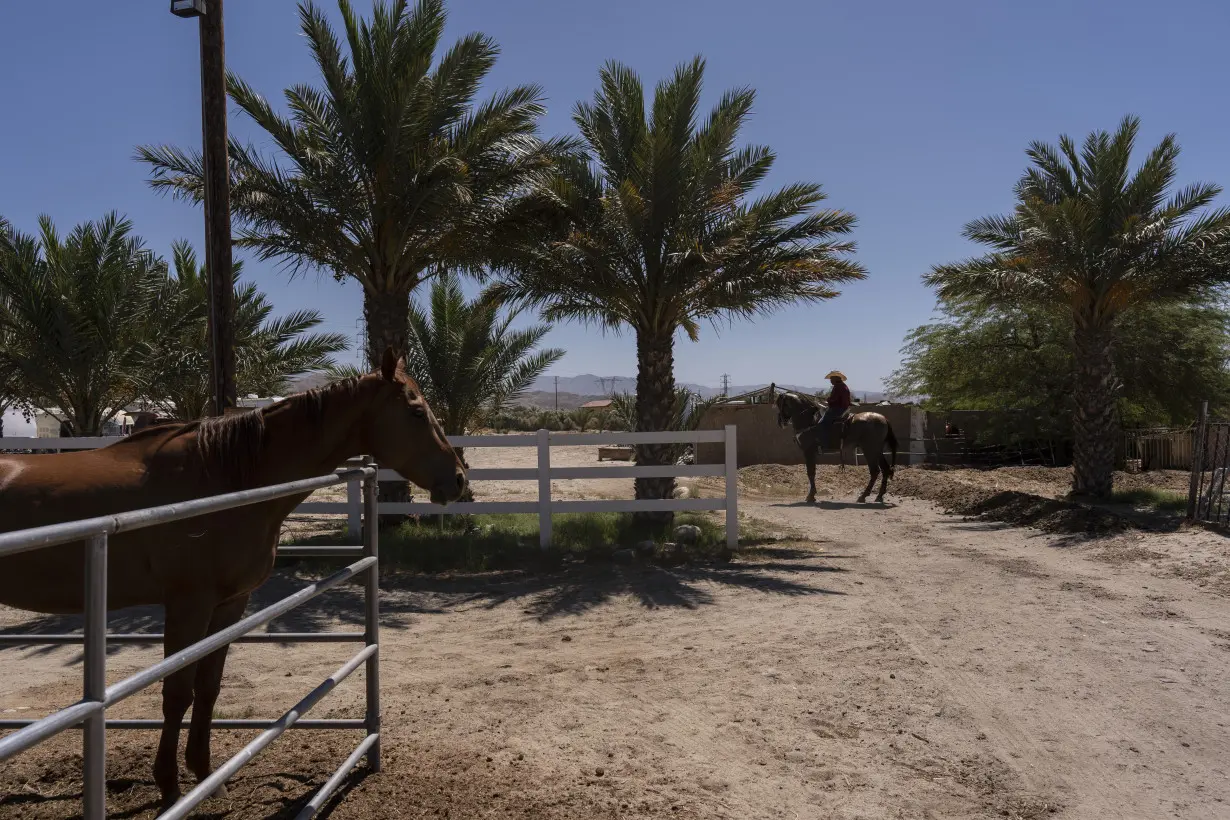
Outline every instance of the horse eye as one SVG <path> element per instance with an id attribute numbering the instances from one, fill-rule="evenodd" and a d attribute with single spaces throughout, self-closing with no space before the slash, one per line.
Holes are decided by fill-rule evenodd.
<path id="1" fill-rule="evenodd" d="M 426 418 L 426 412 L 425 408 L 421 405 L 412 405 L 412 411 L 415 416 L 419 418 Z"/>

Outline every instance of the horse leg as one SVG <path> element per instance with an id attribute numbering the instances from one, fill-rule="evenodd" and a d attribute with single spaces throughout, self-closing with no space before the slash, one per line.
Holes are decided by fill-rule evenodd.
<path id="1" fill-rule="evenodd" d="M 229 644 L 197 662 L 194 686 L 194 704 L 185 754 L 185 762 L 189 770 L 200 780 L 204 780 L 211 772 L 210 735 L 213 711 L 218 697 Z M 236 623 L 245 611 L 249 596 L 244 594 L 220 604 L 213 612 L 207 634 L 211 635 Z M 214 793 L 214 797 L 226 797 L 226 785 L 220 785 Z"/>
<path id="2" fill-rule="evenodd" d="M 178 779 L 177 751 L 182 721 L 193 701 L 193 680 L 196 664 L 191 664 L 164 678 L 162 690 L 162 707 L 164 722 L 154 764 L 154 780 L 159 789 L 164 810 L 174 804 L 181 795 Z M 177 598 L 172 594 L 165 604 L 164 657 L 169 657 L 201 639 L 205 636 L 214 608 L 211 602 L 191 597 Z"/>
<path id="3" fill-rule="evenodd" d="M 814 503 L 816 500 L 816 489 L 815 480 L 817 456 L 817 450 L 813 448 L 804 452 L 809 485 L 809 493 L 806 499 L 806 503 Z"/>
<path id="4" fill-rule="evenodd" d="M 870 475 L 869 481 L 866 487 L 862 493 L 858 498 L 858 503 L 865 503 L 868 496 L 873 487 L 879 472 L 879 465 L 877 461 L 873 459 L 868 459 L 868 464 Z"/>
<path id="5" fill-rule="evenodd" d="M 881 454 L 880 459 L 881 481 L 879 492 L 876 498 L 876 503 L 883 503 L 889 478 L 892 470 L 887 458 Z"/>

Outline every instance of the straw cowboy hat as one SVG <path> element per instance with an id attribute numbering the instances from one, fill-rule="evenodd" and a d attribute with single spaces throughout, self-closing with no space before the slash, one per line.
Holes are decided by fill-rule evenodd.
<path id="1" fill-rule="evenodd" d="M 844 382 L 846 380 L 846 376 L 842 372 L 834 370 L 828 373 L 825 377 L 827 379 L 837 378 Z"/>

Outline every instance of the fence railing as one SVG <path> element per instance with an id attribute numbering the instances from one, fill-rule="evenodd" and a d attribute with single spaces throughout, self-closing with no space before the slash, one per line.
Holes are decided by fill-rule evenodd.
<path id="1" fill-rule="evenodd" d="M 1202 406 L 1200 417 L 1195 429 L 1187 514 L 1187 519 L 1225 525 L 1230 524 L 1230 496 L 1227 492 L 1226 482 L 1227 474 L 1230 470 L 1230 422 L 1211 421 L 1208 416 L 1208 406 L 1206 401 Z"/>
<path id="2" fill-rule="evenodd" d="M 160 720 L 106 720 L 106 709 L 232 642 L 264 640 L 283 642 L 362 642 L 366 646 L 277 720 L 214 720 L 217 728 L 258 728 L 266 730 L 163 813 L 158 820 L 178 820 L 185 817 L 253 757 L 288 729 L 364 729 L 366 736 L 297 816 L 302 820 L 313 817 L 365 755 L 373 771 L 380 767 L 379 649 L 378 638 L 378 546 L 376 468 L 369 464 L 324 476 L 174 504 L 0 534 L 0 557 L 79 540 L 86 541 L 84 633 L 61 635 L 0 635 L 0 646 L 84 643 L 83 696 L 77 703 L 38 720 L 0 720 L 0 729 L 17 729 L 0 739 L 0 763 L 66 730 L 83 727 L 83 820 L 103 820 L 106 815 L 106 729 L 161 729 Z M 109 536 L 353 481 L 362 481 L 365 526 L 363 547 L 310 548 L 313 556 L 325 554 L 360 558 L 345 568 L 112 685 L 106 686 L 106 643 L 162 643 L 161 634 L 107 635 L 107 568 Z M 257 628 L 360 573 L 365 579 L 365 632 L 250 634 Z M 366 711 L 362 720 L 303 720 L 302 716 L 360 666 L 366 667 Z M 279 555 L 309 554 L 284 546 Z"/>
<path id="3" fill-rule="evenodd" d="M 726 542 L 732 547 L 737 546 L 738 530 L 737 499 L 737 427 L 731 425 L 719 430 L 705 430 L 629 433 L 566 433 L 541 430 L 534 434 L 449 436 L 452 446 L 467 448 L 537 448 L 537 463 L 533 468 L 474 468 L 467 472 L 471 481 L 537 481 L 539 494 L 535 501 L 481 501 L 451 504 L 446 507 L 422 502 L 388 502 L 378 504 L 380 514 L 427 514 L 522 513 L 539 515 L 540 544 L 546 548 L 551 538 L 551 515 L 555 513 L 682 511 L 726 511 Z M 725 477 L 725 492 L 722 498 L 631 500 L 552 500 L 551 480 L 649 477 Z M 707 465 L 617 466 L 565 467 L 551 466 L 551 447 L 588 445 L 695 444 L 718 443 L 726 445 L 723 464 Z M 305 501 L 295 509 L 298 514 L 346 514 L 351 537 L 358 535 L 360 508 L 358 479 L 348 481 L 346 502 Z M 0 449 L 92 449 L 116 442 L 116 438 L 2 438 Z M 393 470 L 381 470 L 380 480 L 397 480 L 401 477 Z"/>

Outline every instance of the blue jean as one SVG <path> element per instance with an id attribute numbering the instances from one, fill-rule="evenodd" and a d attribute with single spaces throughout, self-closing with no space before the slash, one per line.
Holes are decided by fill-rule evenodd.
<path id="1" fill-rule="evenodd" d="M 806 451 L 816 447 L 822 450 L 830 449 L 831 427 L 844 416 L 847 411 L 832 408 L 828 408 L 821 419 L 815 424 L 796 435 L 796 440 L 800 447 Z"/>
<path id="2" fill-rule="evenodd" d="M 834 424 L 837 422 L 846 414 L 847 410 L 835 407 L 829 407 L 826 411 L 824 415 L 818 423 L 819 443 L 822 450 L 826 450 L 830 449 L 831 430 Z"/>

